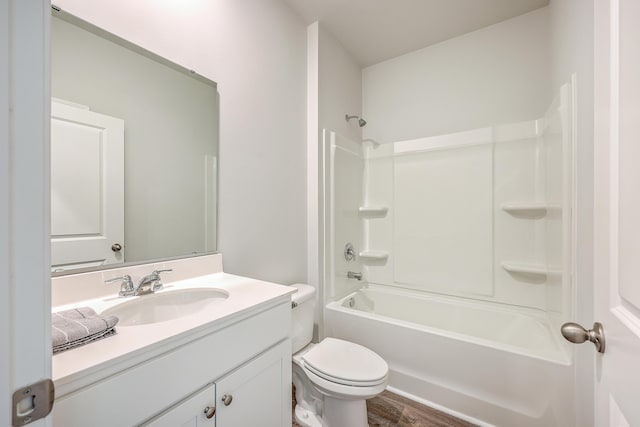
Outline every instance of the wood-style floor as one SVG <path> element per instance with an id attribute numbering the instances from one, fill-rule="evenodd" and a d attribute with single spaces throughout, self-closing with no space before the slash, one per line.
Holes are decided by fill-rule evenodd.
<path id="1" fill-rule="evenodd" d="M 383 393 L 374 398 L 367 400 L 368 420 L 370 427 L 472 427 L 475 425 L 429 407 L 395 394 L 385 390 Z M 292 427 L 301 427 L 295 420 L 295 415 L 293 415 Z M 295 393 L 294 395 L 292 408 L 295 408 Z"/>

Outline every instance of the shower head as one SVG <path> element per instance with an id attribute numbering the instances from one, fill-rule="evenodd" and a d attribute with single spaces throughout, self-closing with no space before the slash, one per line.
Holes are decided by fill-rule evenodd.
<path id="1" fill-rule="evenodd" d="M 357 118 L 358 120 L 359 127 L 364 127 L 367 123 L 364 119 L 356 115 L 353 115 L 351 116 L 347 114 L 345 115 L 345 119 L 348 123 L 351 119 Z"/>

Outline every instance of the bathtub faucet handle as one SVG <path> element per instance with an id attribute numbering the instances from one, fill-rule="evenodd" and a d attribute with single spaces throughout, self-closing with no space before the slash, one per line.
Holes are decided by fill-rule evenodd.
<path id="1" fill-rule="evenodd" d="M 347 276 L 349 279 L 353 279 L 354 278 L 358 280 L 362 280 L 362 274 L 361 272 L 355 273 L 357 272 L 348 271 Z"/>

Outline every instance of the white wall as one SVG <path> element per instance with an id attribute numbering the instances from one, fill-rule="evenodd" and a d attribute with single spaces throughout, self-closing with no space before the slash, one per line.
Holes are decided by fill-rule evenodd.
<path id="1" fill-rule="evenodd" d="M 594 0 L 551 0 L 549 7 L 551 40 L 551 76 L 552 86 L 556 88 L 571 77 L 572 72 L 576 74 L 577 152 L 576 164 L 577 198 L 577 209 L 575 217 L 577 241 L 576 246 L 576 274 L 574 280 L 576 291 L 576 304 L 575 321 L 588 326 L 594 322 L 593 313 L 593 122 L 593 92 L 594 80 L 593 73 L 594 25 Z M 576 400 L 576 425 L 584 426 L 593 425 L 593 379 L 594 365 L 593 348 L 575 346 L 576 378 L 575 396 Z"/>
<path id="2" fill-rule="evenodd" d="M 319 129 L 329 129 L 354 141 L 359 141 L 362 136 L 362 130 L 355 119 L 348 122 L 345 119 L 345 114 L 361 116 L 362 107 L 362 70 L 353 57 L 345 49 L 335 37 L 334 37 L 319 24 L 318 39 L 319 53 L 318 68 L 319 106 Z"/>
<path id="3" fill-rule="evenodd" d="M 282 283 L 306 280 L 305 105 L 306 38 L 304 22 L 279 0 L 238 1 L 232 0 L 176 2 L 146 0 L 133 2 L 124 0 L 106 1 L 59 0 L 56 4 L 67 11 L 205 76 L 217 82 L 220 98 L 220 114 L 219 249 L 224 255 L 225 271 Z"/>
<path id="4" fill-rule="evenodd" d="M 362 106 L 362 80 L 361 68 L 336 38 L 326 31 L 319 22 L 315 22 L 307 28 L 307 76 L 308 88 L 307 109 L 308 143 L 307 183 L 309 204 L 308 209 L 308 249 L 309 271 L 307 282 L 319 288 L 320 295 L 319 301 L 324 301 L 326 286 L 322 288 L 317 285 L 330 278 L 325 278 L 325 256 L 331 256 L 325 249 L 325 226 L 328 226 L 328 219 L 324 217 L 326 199 L 324 192 L 328 184 L 329 170 L 323 170 L 329 157 L 323 159 L 323 155 L 330 152 L 330 130 L 335 132 L 349 140 L 360 141 L 363 133 L 356 121 L 345 122 L 345 114 L 361 116 Z M 319 334 L 323 337 L 322 320 L 322 304 L 318 304 L 316 316 L 319 326 Z"/>
<path id="5" fill-rule="evenodd" d="M 542 115 L 551 99 L 548 64 L 549 55 L 548 36 L 548 8 L 543 8 L 526 14 L 363 69 L 363 113 L 369 124 L 364 130 L 364 137 L 387 142 L 444 134 L 501 124 L 534 119 Z"/>

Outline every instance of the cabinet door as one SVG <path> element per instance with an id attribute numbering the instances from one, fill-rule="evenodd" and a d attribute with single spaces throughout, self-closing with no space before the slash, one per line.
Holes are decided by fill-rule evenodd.
<path id="1" fill-rule="evenodd" d="M 216 382 L 217 398 L 217 427 L 245 427 L 250 426 L 273 427 L 291 427 L 291 348 L 290 339 L 285 341 L 247 363 Z"/>
<path id="2" fill-rule="evenodd" d="M 151 420 L 141 425 L 147 427 L 215 427 L 216 423 L 216 417 L 211 414 L 216 412 L 210 408 L 215 408 L 215 384 L 210 384 L 202 390 L 187 398 Z M 212 417 L 208 419 L 207 414 Z M 206 412 L 209 407 L 209 414 Z"/>

